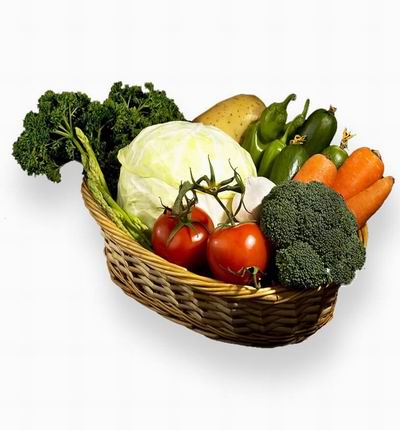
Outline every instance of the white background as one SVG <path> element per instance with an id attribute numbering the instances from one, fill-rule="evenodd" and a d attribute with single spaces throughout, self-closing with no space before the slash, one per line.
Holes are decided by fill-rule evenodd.
<path id="1" fill-rule="evenodd" d="M 64 167 L 60 185 L 24 174 L 11 156 L 11 147 L 22 129 L 24 113 L 35 108 L 37 99 L 46 90 L 82 90 L 95 99 L 103 99 L 114 80 L 138 85 L 150 80 L 173 97 L 189 119 L 221 99 L 239 93 L 257 93 L 267 104 L 295 91 L 299 99 L 289 112 L 300 111 L 304 100 L 310 96 L 313 108 L 335 105 L 340 129 L 346 126 L 358 135 L 349 145 L 379 148 L 384 159 L 387 173 L 400 178 L 399 106 L 400 94 L 399 37 L 396 1 L 191 1 L 15 1 L 2 3 L 0 9 L 0 113 L 0 428 L 5 430 L 90 429 L 187 429 L 262 428 L 279 429 L 400 428 L 398 412 L 400 375 L 399 322 L 399 196 L 397 184 L 387 203 L 369 224 L 368 263 L 352 285 L 341 289 L 334 320 L 303 344 L 270 350 L 249 348 L 214 342 L 166 320 L 124 295 L 110 280 L 106 269 L 99 229 L 86 211 L 80 196 L 81 168 L 76 164 Z"/>

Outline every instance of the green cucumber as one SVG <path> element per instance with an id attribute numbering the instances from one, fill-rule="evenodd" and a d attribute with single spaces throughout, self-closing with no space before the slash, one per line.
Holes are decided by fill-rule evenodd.
<path id="1" fill-rule="evenodd" d="M 309 157 L 309 153 L 305 148 L 305 144 L 302 144 L 301 138 L 294 138 L 279 154 L 275 159 L 273 163 L 269 179 L 276 184 L 279 184 L 285 181 L 292 179 L 304 163 Z"/>
<path id="2" fill-rule="evenodd" d="M 322 154 L 335 164 L 336 168 L 339 168 L 344 162 L 348 157 L 348 153 L 338 146 L 333 145 L 326 148 L 322 151 Z"/>
<path id="3" fill-rule="evenodd" d="M 345 128 L 342 135 L 342 139 L 339 146 L 335 145 L 329 146 L 322 151 L 323 156 L 324 155 L 335 164 L 338 169 L 345 161 L 348 157 L 348 154 L 346 150 L 348 146 L 348 141 L 354 136 Z"/>
<path id="4" fill-rule="evenodd" d="M 296 132 L 300 135 L 306 137 L 304 147 L 308 152 L 310 156 L 321 152 L 329 146 L 337 130 L 337 121 L 335 117 L 335 113 L 336 109 L 331 106 L 329 110 L 319 109 L 313 112 L 307 119 L 301 128 Z"/>

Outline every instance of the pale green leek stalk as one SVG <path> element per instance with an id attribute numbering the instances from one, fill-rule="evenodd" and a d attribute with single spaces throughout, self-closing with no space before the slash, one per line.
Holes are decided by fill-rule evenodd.
<path id="1" fill-rule="evenodd" d="M 64 125 L 57 133 L 72 141 L 80 153 L 83 167 L 86 174 L 87 185 L 95 200 L 104 211 L 109 218 L 122 230 L 127 233 L 135 240 L 145 247 L 151 249 L 151 243 L 149 237 L 150 232 L 147 226 L 138 218 L 130 215 L 118 205 L 112 197 L 107 186 L 103 173 L 90 143 L 88 139 L 81 129 L 76 126 L 74 133 L 70 122 L 65 118 Z"/>

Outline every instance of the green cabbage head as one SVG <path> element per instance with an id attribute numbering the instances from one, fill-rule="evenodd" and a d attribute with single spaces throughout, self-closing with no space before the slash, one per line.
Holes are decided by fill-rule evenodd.
<path id="1" fill-rule="evenodd" d="M 176 198 L 181 181 L 190 180 L 190 168 L 195 179 L 205 175 L 209 175 L 209 157 L 214 168 L 217 182 L 232 177 L 233 172 L 229 162 L 237 169 L 243 180 L 250 176 L 256 176 L 256 168 L 249 153 L 228 135 L 216 127 L 183 121 L 174 121 L 148 127 L 142 130 L 130 144 L 119 151 L 118 158 L 121 164 L 120 176 L 118 186 L 118 203 L 129 213 L 138 217 L 151 228 L 163 209 L 160 201 L 167 206 L 171 206 Z M 223 220 L 223 213 L 216 202 L 210 200 L 211 196 L 200 196 L 199 206 L 208 212 L 216 225 Z M 221 196 L 226 204 L 230 203 L 235 193 L 227 192 Z"/>

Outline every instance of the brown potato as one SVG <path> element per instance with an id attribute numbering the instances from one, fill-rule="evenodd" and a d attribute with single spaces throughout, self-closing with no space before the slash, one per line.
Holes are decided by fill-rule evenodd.
<path id="1" fill-rule="evenodd" d="M 218 103 L 194 119 L 193 122 L 198 122 L 203 124 L 216 126 L 228 134 L 238 142 L 240 142 L 243 134 L 251 122 L 257 120 L 260 116 L 262 112 L 266 107 L 264 103 L 257 96 L 253 95 L 240 94 L 229 98 Z"/>

